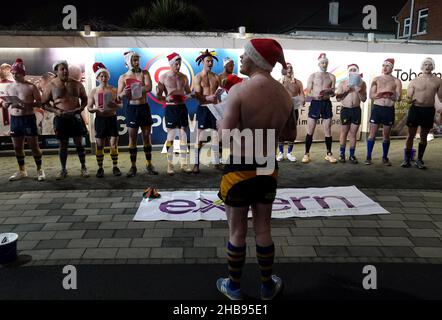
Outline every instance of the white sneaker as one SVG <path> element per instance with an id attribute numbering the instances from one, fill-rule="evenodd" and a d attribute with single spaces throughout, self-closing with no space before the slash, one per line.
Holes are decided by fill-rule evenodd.
<path id="1" fill-rule="evenodd" d="M 87 168 L 82 168 L 81 171 L 81 176 L 85 178 L 88 178 L 90 176 L 88 172 Z"/>
<path id="2" fill-rule="evenodd" d="M 303 156 L 302 163 L 307 163 L 311 162 L 311 159 L 309 154 L 306 154 Z"/>
<path id="3" fill-rule="evenodd" d="M 297 160 L 295 156 L 290 153 L 287 154 L 287 159 L 292 162 L 296 162 Z"/>
<path id="4" fill-rule="evenodd" d="M 278 162 L 282 161 L 284 157 L 283 153 L 279 152 L 276 159 Z"/>
<path id="5" fill-rule="evenodd" d="M 40 181 L 45 181 L 46 179 L 45 172 L 41 169 L 42 170 L 38 170 L 37 173 L 37 180 Z"/>
<path id="6" fill-rule="evenodd" d="M 15 181 L 19 180 L 28 176 L 27 171 L 25 170 L 23 171 L 21 170 L 15 173 L 10 177 L 9 176 L 9 181 Z"/>
<path id="7" fill-rule="evenodd" d="M 433 140 L 434 140 L 434 135 L 430 133 L 427 135 L 427 141 L 429 142 Z"/>

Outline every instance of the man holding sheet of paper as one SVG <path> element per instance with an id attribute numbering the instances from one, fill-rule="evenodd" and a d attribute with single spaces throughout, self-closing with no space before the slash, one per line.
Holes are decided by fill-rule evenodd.
<path id="1" fill-rule="evenodd" d="M 41 96 L 37 87 L 25 79 L 26 72 L 23 60 L 18 58 L 11 68 L 11 73 L 15 82 L 8 85 L 6 89 L 5 95 L 0 97 L 3 101 L 2 106 L 10 109 L 11 119 L 10 135 L 11 135 L 15 153 L 19 167 L 19 171 L 13 174 L 9 179 L 11 181 L 19 180 L 28 176 L 25 166 L 25 160 L 24 143 L 26 138 L 28 144 L 31 149 L 37 168 L 37 180 L 41 181 L 45 180 L 45 174 L 41 167 L 42 165 L 42 153 L 38 144 L 38 133 L 34 108 L 41 107 Z"/>

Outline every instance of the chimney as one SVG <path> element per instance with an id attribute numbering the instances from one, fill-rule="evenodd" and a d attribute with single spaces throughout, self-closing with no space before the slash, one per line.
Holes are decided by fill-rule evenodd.
<path id="1" fill-rule="evenodd" d="M 339 2 L 335 1 L 331 1 L 329 4 L 329 24 L 334 25 L 338 25 L 339 11 Z"/>

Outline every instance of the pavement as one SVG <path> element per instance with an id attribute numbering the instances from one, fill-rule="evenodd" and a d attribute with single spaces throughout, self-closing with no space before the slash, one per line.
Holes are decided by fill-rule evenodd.
<path id="1" fill-rule="evenodd" d="M 228 234 L 227 221 L 172 222 L 168 221 L 136 222 L 132 220 L 145 188 L 152 185 L 160 190 L 213 190 L 218 187 L 220 172 L 213 168 L 203 167 L 200 175 L 178 174 L 169 178 L 165 173 L 165 156 L 154 151 L 153 160 L 161 175 L 153 177 L 141 172 L 136 178 L 114 177 L 110 175 L 111 164 L 108 154 L 105 161 L 106 178 L 98 179 L 93 174 L 96 168 L 95 157 L 88 154 L 87 163 L 91 173 L 91 178 L 79 178 L 79 164 L 75 154 L 69 155 L 68 166 L 70 175 L 64 182 L 53 179 L 58 169 L 58 156 L 45 154 L 42 162 L 49 180 L 38 183 L 33 177 L 10 183 L 7 179 L 17 168 L 15 157 L 0 157 L 0 232 L 15 232 L 19 234 L 19 259 L 14 263 L 0 268 L 0 277 L 14 298 L 32 297 L 37 282 L 52 279 L 51 270 L 70 264 L 83 268 L 87 278 L 94 278 L 95 272 L 102 272 L 102 282 L 109 281 L 121 270 L 130 275 L 127 283 L 135 283 L 136 275 L 146 274 L 146 281 L 153 281 L 158 270 L 168 270 L 177 277 L 181 270 L 189 270 L 209 284 L 202 292 L 207 292 L 206 299 L 216 298 L 217 294 L 212 282 L 226 271 L 225 247 Z M 309 274 L 301 271 L 317 267 L 321 275 L 325 276 L 333 270 L 360 270 L 361 265 L 376 264 L 393 274 L 399 272 L 389 289 L 398 293 L 394 297 L 440 298 L 441 276 L 436 272 L 442 263 L 442 163 L 440 159 L 442 148 L 442 139 L 438 138 L 430 142 L 424 160 L 429 169 L 401 168 L 404 140 L 393 140 L 390 153 L 393 167 L 384 167 L 380 161 L 381 143 L 376 142 L 373 166 L 346 164 L 329 164 L 324 161 L 324 143 L 315 143 L 312 148 L 312 164 L 281 162 L 279 188 L 342 186 L 354 185 L 391 213 L 386 215 L 304 218 L 292 218 L 272 221 L 272 232 L 276 248 L 275 270 L 279 268 L 293 287 L 288 292 L 287 299 L 298 297 L 303 291 L 295 284 Z M 247 257 L 248 268 L 257 275 L 256 258 L 252 226 L 249 221 Z M 410 277 L 412 282 L 433 288 L 425 289 L 428 294 L 414 294 L 399 284 L 400 277 Z M 177 284 L 177 294 L 168 289 L 158 292 L 157 299 L 179 298 L 181 285 Z M 122 151 L 120 167 L 124 173 L 128 170 L 128 154 Z M 365 148 L 361 142 L 355 154 L 360 160 L 364 160 Z M 32 158 L 27 157 L 28 173 L 36 175 Z M 301 159 L 303 144 L 295 146 L 295 155 Z M 127 297 L 149 297 L 134 289 L 135 293 Z M 111 293 L 119 291 L 114 288 L 105 298 L 121 297 Z M 13 285 L 31 276 L 26 285 Z M 57 297 L 57 290 L 53 295 L 40 295 L 48 298 Z M 0 285 L 0 298 L 4 297 L 4 291 Z M 83 298 L 89 299 L 94 296 L 84 293 Z M 308 290 L 308 283 L 304 283 L 304 289 Z M 140 151 L 138 156 L 141 161 L 143 155 Z M 287 271 L 299 269 L 299 273 Z M 319 293 L 311 298 L 322 297 Z M 357 281 L 350 277 L 346 281 Z M 201 297 L 197 294 L 188 298 Z"/>

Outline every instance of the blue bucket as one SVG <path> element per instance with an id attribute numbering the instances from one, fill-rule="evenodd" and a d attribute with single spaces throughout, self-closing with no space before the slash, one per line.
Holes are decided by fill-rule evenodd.
<path id="1" fill-rule="evenodd" d="M 17 259 L 17 244 L 18 234 L 14 233 L 1 233 L 0 236 L 0 264 L 6 264 L 12 262 Z"/>

